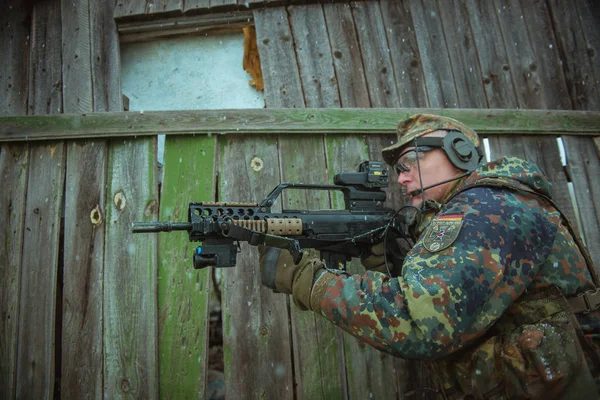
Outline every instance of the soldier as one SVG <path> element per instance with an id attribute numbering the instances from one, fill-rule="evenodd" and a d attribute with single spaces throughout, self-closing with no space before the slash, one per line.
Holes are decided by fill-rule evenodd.
<path id="1" fill-rule="evenodd" d="M 526 398 L 599 398 L 596 383 L 600 369 L 600 357 L 596 341 L 600 336 L 600 293 L 597 278 L 589 255 L 569 223 L 550 198 L 550 184 L 538 167 L 524 160 L 508 157 L 482 164 L 483 153 L 479 137 L 473 129 L 451 118 L 418 114 L 398 124 L 398 142 L 382 151 L 383 160 L 397 171 L 399 184 L 407 189 L 410 206 L 417 208 L 415 244 L 400 265 L 390 265 L 382 244 L 373 247 L 372 254 L 361 261 L 368 271 L 363 275 L 337 273 L 329 269 L 317 258 L 305 255 L 299 265 L 294 265 L 288 253 L 272 248 L 259 248 L 263 278 L 263 284 L 279 292 L 292 294 L 295 304 L 301 309 L 315 311 L 347 332 L 382 351 L 402 358 L 426 360 L 431 363 L 440 383 L 437 389 L 444 398 L 482 398 L 503 399 Z"/>

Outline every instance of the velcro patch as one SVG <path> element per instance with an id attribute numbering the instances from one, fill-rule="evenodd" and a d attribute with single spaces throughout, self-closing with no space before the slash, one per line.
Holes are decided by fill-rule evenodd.
<path id="1" fill-rule="evenodd" d="M 443 215 L 433 219 L 423 237 L 423 244 L 426 249 L 431 252 L 438 252 L 445 249 L 454 243 L 459 233 L 462 226 L 464 215 L 460 214 L 452 214 L 448 215 Z"/>

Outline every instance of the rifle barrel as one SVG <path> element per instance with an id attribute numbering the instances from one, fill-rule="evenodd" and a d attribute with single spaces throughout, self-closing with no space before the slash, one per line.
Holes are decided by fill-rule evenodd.
<path id="1" fill-rule="evenodd" d="M 192 224 L 187 222 L 132 222 L 132 232 L 135 233 L 165 232 L 178 231 L 188 231 L 192 229 Z"/>

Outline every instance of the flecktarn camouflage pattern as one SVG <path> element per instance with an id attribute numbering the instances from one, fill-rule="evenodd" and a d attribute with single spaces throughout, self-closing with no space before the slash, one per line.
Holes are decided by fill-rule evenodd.
<path id="1" fill-rule="evenodd" d="M 403 149 L 412 143 L 416 137 L 420 137 L 439 130 L 454 131 L 460 131 L 476 148 L 480 148 L 481 144 L 480 140 L 477 134 L 473 129 L 462 123 L 449 117 L 426 114 L 415 114 L 405 120 L 399 122 L 397 129 L 397 142 L 391 146 L 387 147 L 382 150 L 382 157 L 387 164 L 392 165 L 396 162 Z"/>
<path id="2" fill-rule="evenodd" d="M 337 275 L 327 277 L 328 287 L 319 290 L 319 307 L 323 316 L 353 335 L 383 351 L 400 357 L 431 360 L 443 380 L 447 396 L 455 399 L 468 394 L 478 398 L 570 398 L 574 390 L 582 396 L 589 390 L 595 393 L 587 398 L 597 398 L 584 357 L 576 339 L 578 333 L 597 341 L 600 329 L 598 312 L 578 316 L 582 331 L 578 328 L 563 298 L 595 288 L 584 258 L 576 245 L 559 212 L 539 197 L 498 187 L 472 186 L 485 178 L 518 183 L 549 197 L 550 184 L 536 165 L 514 158 L 505 157 L 495 162 L 485 164 L 455 186 L 405 259 L 400 277 L 392 277 L 372 270 L 363 275 Z M 440 226 L 451 226 L 454 231 L 448 240 Z"/>

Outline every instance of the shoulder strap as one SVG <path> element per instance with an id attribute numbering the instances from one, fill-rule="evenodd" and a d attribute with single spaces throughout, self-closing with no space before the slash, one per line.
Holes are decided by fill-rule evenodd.
<path id="1" fill-rule="evenodd" d="M 565 222 L 565 224 L 575 241 L 586 262 L 589 272 L 596 287 L 600 287 L 600 282 L 596 273 L 593 262 L 589 253 L 582 240 L 569 220 L 564 213 L 560 210 L 555 202 L 549 197 L 535 191 L 528 186 L 515 180 L 506 181 L 493 177 L 485 177 L 473 183 L 468 183 L 464 186 L 460 188 L 447 199 L 446 202 L 455 197 L 460 193 L 475 187 L 493 187 L 506 189 L 518 192 L 524 192 L 545 200 L 548 203 L 559 212 Z"/>

